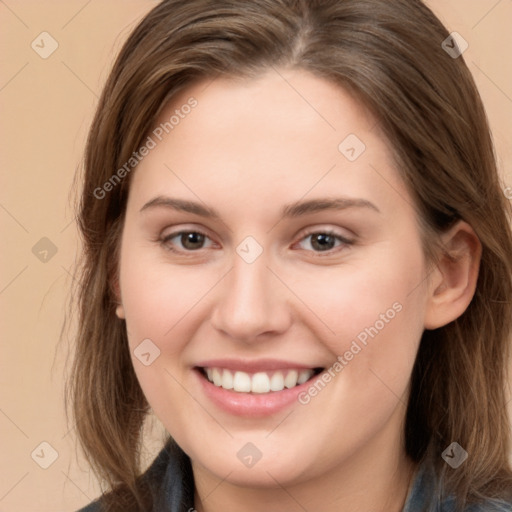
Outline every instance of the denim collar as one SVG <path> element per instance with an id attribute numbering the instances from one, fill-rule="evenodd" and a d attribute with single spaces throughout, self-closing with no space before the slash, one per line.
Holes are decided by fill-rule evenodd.
<path id="1" fill-rule="evenodd" d="M 169 441 L 159 455 L 146 474 L 151 482 L 165 471 L 162 487 L 155 488 L 156 510 L 168 512 L 194 512 L 194 482 L 190 459 L 175 443 Z M 435 477 L 425 464 L 419 466 L 414 475 L 404 507 L 402 512 L 451 512 L 452 508 L 439 508 L 431 504 L 435 487 Z"/>
<path id="2" fill-rule="evenodd" d="M 154 510 L 165 512 L 194 512 L 194 479 L 190 459 L 171 438 L 167 443 L 154 462 L 145 474 L 152 488 L 154 503 Z M 160 485 L 152 485 L 156 481 Z M 162 481 L 162 474 L 165 475 Z"/>
<path id="3" fill-rule="evenodd" d="M 194 479 L 190 459 L 173 441 L 169 440 L 151 465 L 142 477 L 150 487 L 154 505 L 153 510 L 160 512 L 195 512 L 194 505 Z M 405 504 L 401 512 L 456 512 L 456 501 L 451 497 L 443 499 L 435 472 L 431 464 L 422 463 L 418 467 L 413 477 Z M 465 507 L 464 512 L 512 512 L 512 503 L 495 500 L 489 500 L 482 504 Z M 101 512 L 101 499 L 81 510 L 81 512 Z"/>
<path id="4" fill-rule="evenodd" d="M 452 495 L 447 496 L 443 490 L 432 464 L 424 462 L 417 469 L 402 512 L 456 512 L 456 498 Z M 464 512 L 512 512 L 512 503 L 499 500 L 488 499 L 484 503 L 469 505 L 464 508 Z"/>

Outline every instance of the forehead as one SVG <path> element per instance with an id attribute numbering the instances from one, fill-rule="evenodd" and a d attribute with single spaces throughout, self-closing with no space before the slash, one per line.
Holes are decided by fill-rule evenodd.
<path id="1" fill-rule="evenodd" d="M 191 112 L 195 117 L 194 129 L 203 128 L 209 131 L 211 137 L 215 131 L 222 138 L 222 129 L 236 123 L 238 129 L 251 128 L 261 128 L 259 134 L 277 132 L 286 137 L 282 130 L 286 128 L 289 134 L 292 123 L 295 128 L 292 133 L 306 132 L 311 138 L 313 129 L 320 136 L 328 137 L 336 133 L 338 137 L 348 127 L 354 131 L 361 131 L 374 127 L 376 123 L 373 116 L 364 104 L 339 85 L 300 69 L 270 69 L 253 78 L 229 77 L 219 77 L 194 83 L 174 97 L 162 110 L 155 126 L 163 124 L 169 121 L 173 114 L 179 114 L 182 109 L 188 111 L 187 104 L 191 97 L 197 100 L 197 105 Z M 183 117 L 181 116 L 179 132 L 187 132 Z"/>
<path id="2" fill-rule="evenodd" d="M 310 191 L 325 194 L 336 190 L 341 194 L 340 185 L 355 194 L 362 194 L 371 181 L 381 181 L 373 167 L 376 163 L 382 171 L 384 166 L 393 173 L 388 142 L 378 131 L 376 120 L 366 107 L 338 85 L 300 70 L 270 70 L 256 79 L 219 78 L 194 84 L 181 92 L 162 110 L 150 136 L 156 141 L 155 147 L 138 166 L 132 185 L 143 196 L 166 193 L 171 189 L 178 188 L 187 195 L 210 196 L 213 190 L 221 191 L 227 201 L 230 194 L 242 194 L 248 202 L 275 199 L 269 194 L 271 189 L 284 199 L 295 200 Z"/>

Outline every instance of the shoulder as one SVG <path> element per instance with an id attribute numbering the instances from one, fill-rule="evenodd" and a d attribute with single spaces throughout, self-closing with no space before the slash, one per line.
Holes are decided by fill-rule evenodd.
<path id="1" fill-rule="evenodd" d="M 101 505 L 100 500 L 98 500 L 81 509 L 77 512 L 102 512 L 101 509 Z"/>
<path id="2" fill-rule="evenodd" d="M 157 510 L 163 509 L 172 511 L 179 510 L 183 505 L 193 502 L 194 487 L 190 460 L 170 439 L 150 466 L 140 478 L 141 482 L 149 487 L 153 502 Z M 100 498 L 76 512 L 108 512 L 105 508 L 105 498 Z"/>
<path id="3" fill-rule="evenodd" d="M 487 500 L 484 502 L 479 504 L 471 505 L 465 508 L 463 512 L 512 512 L 512 503 L 499 500 Z M 442 512 L 456 512 L 455 502 L 449 499 L 444 505 L 443 503 Z"/>
<path id="4" fill-rule="evenodd" d="M 456 506 L 456 499 L 452 496 L 443 498 L 439 489 L 439 483 L 433 470 L 428 464 L 422 464 L 418 468 L 412 483 L 404 508 L 402 512 L 459 512 Z M 464 508 L 463 512 L 512 512 L 512 502 L 507 502 L 499 500 L 489 499 L 481 503 L 468 505 Z"/>

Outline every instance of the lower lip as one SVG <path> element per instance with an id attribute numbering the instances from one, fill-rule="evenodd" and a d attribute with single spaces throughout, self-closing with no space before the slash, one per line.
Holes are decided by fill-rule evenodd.
<path id="1" fill-rule="evenodd" d="M 285 409 L 295 403 L 298 404 L 298 395 L 305 390 L 311 385 L 311 380 L 292 388 L 263 394 L 251 393 L 242 393 L 216 386 L 212 383 L 198 370 L 194 370 L 202 386 L 203 391 L 210 400 L 221 409 L 231 414 L 248 417 L 258 417 L 269 416 Z"/>

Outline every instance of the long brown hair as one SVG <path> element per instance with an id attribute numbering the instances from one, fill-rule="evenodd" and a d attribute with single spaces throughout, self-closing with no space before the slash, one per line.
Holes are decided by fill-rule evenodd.
<path id="1" fill-rule="evenodd" d="M 444 327 L 424 333 L 413 372 L 404 436 L 406 452 L 416 463 L 430 459 L 437 474 L 443 478 L 446 492 L 456 494 L 460 506 L 487 497 L 511 497 L 512 474 L 507 455 L 511 450 L 505 391 L 512 325 L 512 262 L 511 207 L 500 184 L 486 115 L 476 87 L 462 56 L 452 58 L 441 45 L 451 35 L 426 5 L 417 0 L 165 0 L 148 13 L 127 40 L 106 82 L 89 135 L 85 156 L 84 179 L 78 218 L 85 251 L 80 272 L 78 336 L 69 388 L 79 439 L 94 470 L 115 491 L 113 504 L 125 497 L 124 510 L 143 510 L 151 504 L 140 478 L 141 430 L 149 408 L 132 367 L 124 323 L 115 316 L 116 299 L 112 286 L 117 270 L 117 255 L 132 170 L 106 191 L 103 187 L 143 143 L 161 109 L 176 93 L 196 81 L 224 76 L 252 77 L 269 68 L 291 67 L 304 70 L 333 82 L 355 94 L 374 113 L 394 153 L 396 164 L 414 199 L 423 232 L 424 245 L 427 256 L 437 236 L 460 218 L 471 224 L 484 247 L 476 292 L 464 315 Z M 460 469 L 447 471 L 440 453 L 455 440 L 470 454 Z"/>

